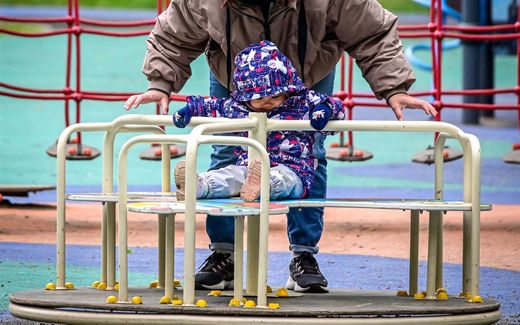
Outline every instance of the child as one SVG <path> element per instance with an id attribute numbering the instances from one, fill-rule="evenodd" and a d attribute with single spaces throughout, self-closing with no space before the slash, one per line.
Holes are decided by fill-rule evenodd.
<path id="1" fill-rule="evenodd" d="M 229 98 L 218 99 L 189 96 L 186 106 L 173 115 L 174 124 L 182 129 L 188 124 L 192 116 L 239 118 L 247 118 L 250 111 L 267 113 L 267 118 L 285 120 L 310 120 L 313 127 L 317 130 L 322 130 L 330 119 L 340 120 L 344 118 L 344 109 L 341 103 L 329 97 L 305 88 L 292 63 L 272 42 L 264 41 L 251 45 L 240 52 L 235 59 L 234 84 L 236 89 Z M 268 133 L 267 148 L 270 160 L 270 200 L 307 197 L 313 182 L 315 167 L 315 158 L 312 152 L 314 141 L 314 132 L 290 131 L 279 131 Z M 237 164 L 199 174 L 197 186 L 197 198 L 219 198 L 240 195 L 244 201 L 253 201 L 258 199 L 260 191 L 260 180 L 261 162 L 257 157 L 248 165 L 246 149 L 237 146 L 234 151 L 238 158 Z M 174 176 L 177 189 L 177 200 L 184 200 L 185 182 L 185 160 L 176 165 Z M 247 136 L 247 132 L 240 132 L 240 136 Z"/>

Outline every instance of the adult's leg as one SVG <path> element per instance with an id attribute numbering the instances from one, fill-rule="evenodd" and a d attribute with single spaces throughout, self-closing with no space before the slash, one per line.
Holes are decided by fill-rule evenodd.
<path id="1" fill-rule="evenodd" d="M 210 248 L 211 250 L 223 252 L 232 252 L 234 249 L 234 218 L 230 217 L 217 217 L 208 215 L 206 219 L 206 229 L 211 243 Z M 213 170 L 225 167 L 236 163 L 237 158 L 234 154 L 234 148 L 230 146 L 214 145 L 212 154 L 211 155 L 211 162 L 209 170 Z M 222 98 L 228 96 L 228 91 L 216 78 L 210 70 L 210 96 L 214 96 L 218 98 Z"/>
<path id="2" fill-rule="evenodd" d="M 321 237 L 323 226 L 323 208 L 308 208 L 298 209 L 294 208 L 289 211 L 288 216 L 288 234 L 290 245 L 290 250 L 296 253 L 308 252 L 314 254 L 318 253 L 319 249 L 317 245 Z M 316 132 L 315 139 L 315 143 L 313 147 L 313 152 L 318 161 L 314 182 L 308 198 L 325 198 L 326 194 L 327 181 L 327 177 L 325 153 L 324 144 L 325 136 Z M 331 96 L 333 90 L 335 71 L 333 71 L 311 89 Z"/>
<path id="3" fill-rule="evenodd" d="M 293 258 L 289 266 L 290 274 L 286 284 L 286 288 L 302 292 L 328 292 L 328 282 L 321 272 L 318 264 L 313 255 L 319 252 L 318 244 L 323 230 L 323 208 L 303 208 L 301 209 L 291 209 L 287 215 L 288 221 L 288 235 L 290 244 L 290 248 L 293 253 Z M 325 153 L 324 144 L 325 136 L 316 132 L 315 139 L 315 143 L 313 147 L 313 152 L 318 162 L 313 185 L 310 191 L 309 198 L 323 198 L 326 196 L 327 178 Z M 313 87 L 313 89 L 324 94 L 331 95 L 333 88 L 335 71 L 333 71 Z"/>
<path id="4" fill-rule="evenodd" d="M 203 289 L 216 290 L 229 289 L 233 288 L 234 268 L 233 256 L 234 246 L 234 217 L 217 217 L 208 215 L 206 219 L 206 230 L 211 242 L 210 247 L 212 253 L 208 256 L 198 272 L 195 276 L 195 285 L 197 289 Z M 213 170 L 223 168 L 230 165 L 235 165 L 237 157 L 234 154 L 234 148 L 230 146 L 222 146 L 214 145 L 211 157 L 211 162 L 209 170 Z M 210 96 L 214 96 L 218 98 L 222 98 L 228 96 L 228 91 L 219 82 L 210 71 Z"/>

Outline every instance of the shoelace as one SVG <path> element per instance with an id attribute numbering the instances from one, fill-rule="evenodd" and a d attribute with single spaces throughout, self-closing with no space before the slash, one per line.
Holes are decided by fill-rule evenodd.
<path id="1" fill-rule="evenodd" d="M 217 267 L 220 271 L 221 270 L 228 260 L 229 255 L 227 254 L 222 254 L 215 252 L 214 253 L 207 257 L 206 259 L 200 268 L 201 271 L 211 271 L 216 272 Z"/>
<path id="2" fill-rule="evenodd" d="M 317 263 L 314 257 L 309 253 L 304 253 L 297 257 L 295 263 L 295 264 L 299 274 L 314 274 L 318 275 L 321 274 L 318 267 Z"/>

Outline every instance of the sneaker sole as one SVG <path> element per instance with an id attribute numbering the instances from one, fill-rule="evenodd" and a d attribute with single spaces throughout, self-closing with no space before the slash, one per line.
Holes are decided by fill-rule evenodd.
<path id="1" fill-rule="evenodd" d="M 259 158 L 253 159 L 248 167 L 247 177 L 241 189 L 240 194 L 241 199 L 247 202 L 251 202 L 257 200 L 260 194 L 261 174 L 261 162 Z"/>
<path id="2" fill-rule="evenodd" d="M 176 186 L 176 195 L 177 201 L 185 201 L 185 168 L 186 162 L 184 161 L 180 161 L 176 166 L 174 172 L 174 178 Z"/>
<path id="3" fill-rule="evenodd" d="M 296 292 L 319 293 L 328 293 L 329 291 L 328 287 L 326 285 L 325 287 L 320 285 L 316 283 L 311 285 L 307 287 L 301 287 L 289 276 L 285 287 L 290 290 L 292 290 Z"/>
<path id="4" fill-rule="evenodd" d="M 197 284 L 195 285 L 196 289 L 203 290 L 205 289 L 210 290 L 216 290 L 233 289 L 234 287 L 234 282 L 233 280 L 229 281 L 222 280 L 222 281 L 216 284 L 212 285 L 207 285 L 195 283 Z"/>

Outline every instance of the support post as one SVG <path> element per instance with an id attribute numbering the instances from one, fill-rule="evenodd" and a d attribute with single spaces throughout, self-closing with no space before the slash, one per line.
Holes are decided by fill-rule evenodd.
<path id="1" fill-rule="evenodd" d="M 435 299 L 435 293 L 437 262 L 437 258 L 438 226 L 437 228 L 438 221 L 439 211 L 429 211 L 429 225 L 428 252 L 427 275 L 427 292 L 426 299 Z"/>
<path id="2" fill-rule="evenodd" d="M 168 215 L 163 215 L 163 219 L 165 219 L 165 240 L 166 244 L 165 251 L 165 272 L 164 270 L 165 277 L 165 281 L 164 285 L 165 291 L 165 296 L 169 298 L 172 302 L 174 294 L 174 244 L 175 236 L 174 232 L 175 214 L 166 214 Z"/>
<path id="3" fill-rule="evenodd" d="M 116 202 L 106 202 L 103 207 L 107 212 L 107 244 L 106 248 L 107 254 L 107 289 L 113 289 L 115 285 L 116 277 L 116 267 L 115 263 L 116 247 L 115 243 L 116 241 L 116 222 L 115 218 L 116 212 Z"/>
<path id="4" fill-rule="evenodd" d="M 158 215 L 158 264 L 159 268 L 158 281 L 158 287 L 165 287 L 166 284 L 165 279 L 165 268 L 166 270 L 171 266 L 165 265 L 165 254 L 169 254 L 165 250 L 165 245 L 169 245 L 168 241 L 168 235 L 165 236 L 165 231 L 168 231 L 165 224 L 167 216 Z M 170 192 L 171 188 L 170 165 L 170 146 L 167 144 L 161 144 L 162 160 L 162 192 Z M 173 268 L 172 271 L 173 274 Z M 173 276 L 172 279 L 173 282 Z"/>
<path id="5" fill-rule="evenodd" d="M 242 302 L 243 296 L 243 242 L 244 220 L 244 216 L 234 216 L 235 222 L 235 238 L 234 261 L 234 298 Z"/>
<path id="6" fill-rule="evenodd" d="M 165 244 L 166 240 L 165 239 L 166 219 L 165 215 L 157 214 L 158 226 L 158 288 L 165 288 Z"/>
<path id="7" fill-rule="evenodd" d="M 409 295 L 412 296 L 418 292 L 418 279 L 419 257 L 419 210 L 411 210 L 410 237 L 410 254 L 409 277 Z"/>
<path id="8" fill-rule="evenodd" d="M 258 284 L 257 278 L 258 274 L 258 265 L 259 249 L 258 245 L 259 241 L 260 220 L 259 216 L 250 216 L 247 221 L 247 285 L 246 290 L 247 294 L 256 295 Z M 266 132 L 266 127 L 267 115 L 264 113 L 249 113 L 249 118 L 258 118 L 258 127 L 253 131 L 249 131 L 249 137 L 257 141 L 265 147 L 267 135 Z M 249 160 L 258 155 L 256 151 L 249 146 L 248 153 Z"/>

